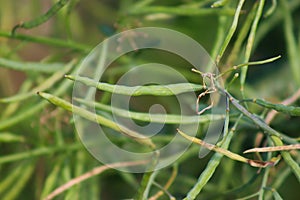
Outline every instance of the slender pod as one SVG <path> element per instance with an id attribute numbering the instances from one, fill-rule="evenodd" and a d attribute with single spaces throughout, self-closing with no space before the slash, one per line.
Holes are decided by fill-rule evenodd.
<path id="1" fill-rule="evenodd" d="M 288 106 L 281 104 L 273 104 L 269 102 L 265 101 L 261 99 L 253 99 L 253 102 L 261 106 L 272 109 L 276 110 L 276 111 L 288 114 L 292 116 L 300 116 L 300 107 Z"/>
<path id="2" fill-rule="evenodd" d="M 44 14 L 32 20 L 26 22 L 22 22 L 16 25 L 12 30 L 11 34 L 14 35 L 15 35 L 16 30 L 19 28 L 30 29 L 38 26 L 42 24 L 47 21 L 53 16 L 62 8 L 66 5 L 69 0 L 61 0 L 56 3 Z"/>
<path id="3" fill-rule="evenodd" d="M 244 163 L 248 163 L 251 166 L 255 167 L 259 167 L 264 168 L 269 166 L 273 166 L 277 163 L 272 161 L 267 161 L 253 160 L 246 158 L 230 151 L 226 149 L 224 149 L 215 145 L 207 143 L 204 141 L 200 139 L 193 137 L 189 136 L 183 132 L 181 130 L 177 129 L 177 132 L 185 138 L 208 149 L 224 155 L 233 160 L 239 161 Z"/>
<path id="4" fill-rule="evenodd" d="M 83 117 L 89 120 L 110 128 L 124 134 L 125 135 L 131 138 L 140 143 L 155 149 L 155 146 L 150 139 L 138 133 L 127 128 L 116 123 L 115 122 L 103 117 L 104 116 L 97 115 L 81 108 L 70 103 L 60 98 L 50 94 L 42 92 L 38 92 L 37 94 L 51 103 L 64 109 L 68 111 L 70 111 Z"/>
<path id="5" fill-rule="evenodd" d="M 244 151 L 244 153 L 261 152 L 266 152 L 283 151 L 287 151 L 300 149 L 300 144 L 294 144 L 292 145 L 287 145 L 281 146 L 269 147 L 255 148 Z"/>
<path id="6" fill-rule="evenodd" d="M 149 113 L 138 112 L 130 111 L 124 109 L 118 108 L 112 108 L 111 106 L 107 105 L 97 102 L 88 101 L 83 99 L 74 98 L 74 100 L 84 105 L 108 112 L 113 112 L 117 115 L 122 117 L 129 118 L 136 120 L 147 122 L 163 123 L 170 124 L 183 124 L 204 123 L 208 123 L 206 122 L 221 120 L 225 118 L 225 116 L 221 114 L 216 114 L 194 115 L 187 115 L 165 114 L 153 114 L 149 115 Z M 233 114 L 232 117 L 234 117 Z"/>
<path id="7" fill-rule="evenodd" d="M 160 85 L 138 86 L 133 86 L 115 85 L 107 83 L 99 82 L 97 82 L 92 79 L 85 77 L 81 77 L 69 75 L 65 75 L 65 77 L 71 80 L 80 82 L 88 86 L 95 87 L 100 90 L 101 90 L 117 94 L 127 95 L 134 96 L 148 95 L 159 96 L 171 96 L 187 92 L 192 92 L 201 90 L 203 87 L 202 85 L 189 83 L 183 83 L 164 85 Z"/>

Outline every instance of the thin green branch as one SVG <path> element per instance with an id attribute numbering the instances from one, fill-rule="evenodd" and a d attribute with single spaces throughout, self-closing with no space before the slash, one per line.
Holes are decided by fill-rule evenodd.
<path id="1" fill-rule="evenodd" d="M 14 170 L 9 173 L 8 172 L 5 176 L 3 175 L 2 174 L 0 185 L 0 194 L 2 198 L 3 193 L 9 189 L 9 188 L 13 188 L 13 185 L 18 181 L 20 176 L 24 173 L 24 168 L 26 168 L 30 165 L 32 164 L 30 160 L 26 162 L 20 162 L 14 169 Z"/>
<path id="2" fill-rule="evenodd" d="M 288 56 L 292 73 L 296 83 L 299 87 L 300 83 L 300 73 L 299 66 L 300 62 L 299 55 L 299 49 L 297 48 L 297 44 L 295 36 L 293 33 L 294 28 L 291 13 L 288 4 L 285 0 L 281 0 L 280 3 L 284 16 L 284 22 L 283 24 L 284 28 L 285 40 L 286 40 Z"/>
<path id="3" fill-rule="evenodd" d="M 267 186 L 268 179 L 270 174 L 270 168 L 266 168 L 263 172 L 263 177 L 262 179 L 259 193 L 258 200 L 263 200 L 264 198 L 264 190 L 263 188 Z M 267 159 L 271 159 L 271 153 L 269 153 L 271 152 L 267 153 Z"/>
<path id="4" fill-rule="evenodd" d="M 0 103 L 9 103 L 23 100 L 33 96 L 39 91 L 43 91 L 50 88 L 51 87 L 58 81 L 62 79 L 63 75 L 69 72 L 74 65 L 76 61 L 74 60 L 67 64 L 54 74 L 43 82 L 43 83 L 36 87 L 32 89 L 28 92 L 19 94 L 9 97 L 4 98 L 0 98 Z"/>
<path id="5" fill-rule="evenodd" d="M 252 199 L 260 194 L 258 193 L 260 192 L 255 192 L 257 193 L 254 193 L 250 195 L 248 195 L 244 197 L 236 199 L 237 200 L 245 200 Z"/>
<path id="6" fill-rule="evenodd" d="M 225 39 L 223 44 L 220 49 L 219 53 L 217 57 L 217 64 L 218 64 L 222 57 L 232 37 L 236 30 L 237 26 L 241 11 L 243 5 L 245 1 L 246 0 L 240 0 L 236 9 L 233 21 L 226 38 Z"/>
<path id="7" fill-rule="evenodd" d="M 17 199 L 17 198 L 20 193 L 27 185 L 27 184 L 31 177 L 32 179 L 32 175 L 34 172 L 35 166 L 36 165 L 31 162 L 32 163 L 28 163 L 22 168 L 22 172 L 15 182 L 14 181 L 13 187 L 9 188 L 9 189 L 5 194 L 1 194 L 1 199 L 6 199 L 8 200 L 13 199 Z"/>
<path id="8" fill-rule="evenodd" d="M 12 30 L 12 35 L 14 35 L 17 29 L 22 28 L 26 29 L 30 29 L 38 26 L 44 23 L 50 19 L 53 16 L 61 9 L 66 5 L 69 0 L 60 0 L 54 4 L 46 13 L 34 19 L 27 22 L 22 22 L 16 25 Z"/>
<path id="9" fill-rule="evenodd" d="M 166 115 L 158 114 L 153 114 L 145 113 L 130 111 L 114 107 L 114 108 L 108 105 L 103 104 L 98 102 L 93 102 L 82 99 L 79 99 L 75 98 L 74 100 L 87 106 L 96 108 L 107 112 L 115 112 L 113 113 L 122 117 L 130 118 L 136 120 L 148 122 L 162 123 L 169 124 L 181 124 L 202 123 L 207 123 L 211 121 L 224 119 L 226 117 L 223 115 L 219 115 L 215 114 L 213 115 L 209 114 L 203 115 L 196 115 L 190 116 L 186 115 L 164 114 Z"/>
<path id="10" fill-rule="evenodd" d="M 230 16 L 234 14 L 234 9 L 218 9 L 202 8 L 186 7 L 182 6 L 174 7 L 154 6 L 147 6 L 143 7 L 139 7 L 138 9 L 133 9 L 129 10 L 129 14 L 132 15 L 144 15 L 146 14 L 157 13 L 172 14 L 178 16 L 199 16 L 218 15 L 228 15 Z"/>
<path id="11" fill-rule="evenodd" d="M 149 192 L 151 187 L 154 182 L 154 180 L 158 172 L 159 171 L 150 171 L 152 172 L 148 172 L 144 173 L 143 178 L 135 199 L 138 200 L 147 200 L 148 198 Z"/>
<path id="12" fill-rule="evenodd" d="M 238 100 L 233 97 L 230 93 L 220 88 L 218 88 L 224 95 L 228 96 L 232 104 L 241 112 L 246 116 L 249 118 L 256 124 L 264 130 L 270 135 L 268 136 L 275 136 L 279 138 L 285 138 L 280 133 L 270 127 L 262 120 L 248 111 L 248 110 L 241 105 L 240 105 Z M 290 142 L 297 143 L 297 141 L 295 140 Z"/>
<path id="13" fill-rule="evenodd" d="M 272 109 L 277 111 L 280 112 L 291 115 L 292 116 L 300 116 L 300 107 L 290 106 L 285 105 L 281 104 L 274 104 L 264 100 L 260 99 L 249 99 L 243 101 L 251 102 L 255 103 L 266 108 Z"/>
<path id="14" fill-rule="evenodd" d="M 252 51 L 255 37 L 259 21 L 262 15 L 263 10 L 265 2 L 265 0 L 260 0 L 259 3 L 257 10 L 256 15 L 253 22 L 248 39 L 246 47 L 244 62 L 245 63 L 249 62 L 249 61 Z M 244 86 L 248 69 L 248 65 L 245 66 L 245 67 L 241 69 L 241 74 L 240 78 L 241 88 L 242 95 L 244 95 Z"/>
<path id="15" fill-rule="evenodd" d="M 65 158 L 66 157 L 63 157 L 64 159 L 61 158 L 56 160 L 56 161 L 53 165 L 52 169 L 47 177 L 44 182 L 44 187 L 40 195 L 43 200 L 47 195 L 48 194 L 56 187 L 56 183 L 58 180 L 59 179 L 62 166 L 63 162 Z"/>
<path id="16" fill-rule="evenodd" d="M 197 182 L 193 187 L 188 193 L 187 197 L 184 199 L 195 199 L 196 197 L 207 183 L 210 179 L 214 173 L 224 155 L 220 153 L 215 153 L 208 164 L 205 169 L 201 174 Z M 227 149 L 234 134 L 236 128 L 242 115 L 240 115 L 233 126 L 229 132 L 228 133 L 229 117 L 229 109 L 227 109 L 226 112 L 226 118 L 223 132 L 224 138 L 220 147 L 226 150 Z"/>
<path id="17" fill-rule="evenodd" d="M 62 99 L 50 94 L 41 92 L 38 92 L 38 95 L 47 100 L 51 103 L 66 110 L 85 118 L 89 120 L 110 128 L 124 134 L 125 135 L 142 144 L 152 148 L 154 150 L 155 146 L 149 138 L 142 135 L 123 126 L 116 123 L 115 122 L 105 118 L 104 117 L 88 111 L 84 109 L 74 105 Z"/>
<path id="18" fill-rule="evenodd" d="M 255 41 L 254 44 L 253 51 L 265 37 L 269 37 L 266 35 L 271 31 L 280 23 L 282 23 L 282 21 L 284 17 L 284 12 L 282 12 L 282 9 L 278 9 L 273 13 L 272 17 L 270 17 L 261 22 L 259 27 L 258 28 Z M 288 5 L 289 12 L 292 13 L 296 10 L 299 9 L 300 3 L 300 1 L 298 0 L 290 0 L 292 1 L 287 1 Z"/>
<path id="19" fill-rule="evenodd" d="M 285 151 L 281 151 L 281 154 L 287 165 L 289 165 L 289 166 L 292 170 L 294 174 L 300 183 L 300 170 L 299 163 L 293 159 L 290 153 Z M 283 146 L 283 142 L 277 137 L 272 136 L 271 138 L 275 145 L 278 146 Z"/>
<path id="20" fill-rule="evenodd" d="M 272 0 L 272 5 L 271 6 L 266 12 L 264 16 L 265 18 L 268 17 L 273 14 L 276 9 L 277 5 L 277 0 Z"/>
<path id="21" fill-rule="evenodd" d="M 257 125 L 261 128 L 268 133 L 275 145 L 276 146 L 283 146 L 283 143 L 281 139 L 287 140 L 292 143 L 296 143 L 297 145 L 298 141 L 297 140 L 288 138 L 284 136 L 277 131 L 273 129 L 262 120 L 260 119 L 256 116 L 251 113 L 241 105 L 240 106 L 239 102 L 226 91 L 220 88 L 218 88 L 222 93 L 229 97 L 229 98 L 233 105 L 245 115 L 249 118 Z M 280 153 L 286 162 L 291 168 L 298 180 L 300 181 L 300 168 L 298 164 L 292 157 L 290 153 L 283 151 Z"/>
<path id="22" fill-rule="evenodd" d="M 222 44 L 225 37 L 226 27 L 226 26 L 228 19 L 226 16 L 219 16 L 218 19 L 218 24 L 217 35 L 215 40 L 214 45 L 212 49 L 211 54 L 210 54 L 213 60 L 216 61 L 218 56 L 219 50 Z M 212 71 L 213 63 L 209 66 L 207 67 L 207 71 Z"/>
<path id="23" fill-rule="evenodd" d="M 0 63 L 1 67 L 3 67 L 9 69 L 21 71 L 32 72 L 52 73 L 56 72 L 62 69 L 65 65 L 65 63 L 50 63 L 32 62 L 27 62 L 21 61 L 23 62 L 15 61 L 3 58 L 0 58 Z"/>
<path id="24" fill-rule="evenodd" d="M 46 37 L 33 36 L 22 34 L 17 34 L 11 35 L 11 33 L 9 32 L 0 31 L 0 37 L 4 37 L 12 39 L 15 39 L 23 41 L 38 43 L 56 47 L 68 48 L 85 53 L 89 52 L 92 48 L 92 47 L 77 43 L 74 42 L 69 40 L 68 41 L 61 39 L 52 38 Z"/>
<path id="25" fill-rule="evenodd" d="M 211 55 L 214 61 L 215 59 L 216 61 L 217 55 L 219 50 L 221 45 L 222 45 L 222 41 L 224 40 L 225 34 L 225 26 L 227 18 L 224 16 L 219 16 L 218 21 L 217 37 L 215 41 L 214 46 L 212 50 Z M 211 70 L 206 70 L 209 71 Z"/>
<path id="26" fill-rule="evenodd" d="M 234 66 L 231 68 L 223 72 L 216 77 L 218 78 L 224 75 L 225 74 L 233 71 L 246 66 L 256 65 L 260 65 L 268 63 L 273 62 L 278 59 L 281 58 L 281 55 L 267 59 L 259 61 L 255 61 L 244 63 Z"/>
<path id="27" fill-rule="evenodd" d="M 283 199 L 280 195 L 276 190 L 277 189 L 266 187 L 262 188 L 265 190 L 270 190 L 272 193 L 274 199 L 277 200 L 283 200 Z"/>
<path id="28" fill-rule="evenodd" d="M 175 197 L 174 197 L 168 192 L 168 188 L 171 186 L 175 179 L 178 174 L 178 164 L 174 164 L 173 167 L 172 173 L 169 178 L 166 184 L 162 187 L 160 187 L 161 190 L 159 191 L 151 197 L 150 196 L 149 200 L 155 200 L 157 199 L 165 193 L 166 194 L 169 196 L 170 200 L 176 200 Z"/>
<path id="29" fill-rule="evenodd" d="M 229 0 L 219 0 L 215 2 L 210 6 L 213 8 L 221 7 L 227 4 Z"/>
<path id="30" fill-rule="evenodd" d="M 35 106 L 27 108 L 26 110 L 22 110 L 22 112 L 16 113 L 11 117 L 4 120 L 0 121 L 0 130 L 2 130 L 12 126 L 18 123 L 31 117 L 35 114 L 43 109 L 47 104 L 47 102 L 40 102 L 36 104 L 35 105 Z M 56 95 L 60 95 L 66 92 L 72 85 L 72 83 L 66 80 L 65 79 L 57 89 L 53 90 L 53 94 Z M 78 66 L 72 71 L 75 72 L 76 72 Z"/>
<path id="31" fill-rule="evenodd" d="M 150 190 L 150 188 L 158 172 L 155 168 L 160 155 L 159 151 L 154 151 L 151 160 L 151 162 L 148 167 L 147 172 L 145 172 L 142 179 L 141 184 L 134 199 L 141 200 L 147 200 Z"/>
<path id="32" fill-rule="evenodd" d="M 57 152 L 72 151 L 80 149 L 84 148 L 83 147 L 81 143 L 77 143 L 73 144 L 65 144 L 62 146 L 43 147 L 37 148 L 32 150 L 28 150 L 24 152 L 12 154 L 12 155 L 1 156 L 0 159 L 0 164 L 11 162 L 20 161 L 18 160 L 28 159 L 44 155 L 47 155 L 52 154 Z"/>
<path id="33" fill-rule="evenodd" d="M 71 80 L 80 82 L 88 86 L 95 87 L 98 89 L 116 94 L 128 95 L 133 96 L 149 95 L 158 96 L 171 96 L 176 95 L 181 93 L 198 91 L 203 89 L 203 86 L 198 84 L 187 83 L 183 83 L 164 85 L 160 85 L 138 86 L 133 86 L 115 85 L 107 83 L 99 82 L 97 82 L 92 79 L 84 77 L 78 77 L 70 75 L 65 75 L 65 77 Z"/>
<path id="34" fill-rule="evenodd" d="M 291 174 L 291 168 L 285 168 L 281 170 L 280 175 L 280 176 L 273 177 L 276 179 L 272 181 L 272 183 L 271 187 L 275 189 L 277 189 L 284 183 L 285 183 L 286 178 Z M 270 200 L 271 198 L 270 199 L 271 194 L 269 193 L 267 193 L 265 197 L 266 200 Z"/>
<path id="35" fill-rule="evenodd" d="M 239 32 L 238 36 L 237 34 L 237 38 L 235 41 L 232 49 L 226 61 L 226 66 L 232 66 L 237 59 L 242 48 L 242 45 L 245 39 L 249 32 L 251 25 L 256 13 L 255 11 L 256 11 L 258 4 L 256 1 L 251 9 L 251 10 L 247 16 L 247 17 L 243 23 L 243 25 Z"/>

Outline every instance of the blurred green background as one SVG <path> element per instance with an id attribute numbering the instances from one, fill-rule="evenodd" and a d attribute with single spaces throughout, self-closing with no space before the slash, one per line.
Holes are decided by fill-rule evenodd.
<path id="1" fill-rule="evenodd" d="M 0 58 L 6 60 L 0 60 L 0 96 L 2 100 L 8 97 L 26 93 L 41 85 L 51 76 L 59 70 L 48 72 L 25 68 L 34 64 L 47 68 L 47 63 L 58 63 L 62 67 L 72 59 L 79 61 L 84 58 L 91 49 L 106 38 L 116 33 L 133 28 L 153 26 L 173 29 L 188 35 L 200 43 L 215 60 L 232 24 L 235 11 L 239 1 L 235 0 L 219 1 L 225 4 L 216 8 L 210 8 L 216 0 L 180 0 L 166 1 L 144 0 L 140 1 L 128 0 L 119 1 L 115 0 L 68 0 L 63 8 L 48 20 L 40 25 L 29 29 L 20 28 L 16 30 L 16 35 L 11 35 L 11 31 L 16 24 L 34 19 L 49 10 L 57 1 L 43 0 L 1 0 L 0 5 Z M 22 100 L 0 102 L 0 199 L 42 199 L 59 186 L 101 164 L 90 155 L 81 144 L 74 130 L 72 114 L 50 104 L 36 95 L 35 91 Z M 246 98 L 263 98 L 276 104 L 296 93 L 300 87 L 300 39 L 300 0 L 275 1 L 267 0 L 264 5 L 262 16 L 259 21 L 251 53 L 250 61 L 262 60 L 280 55 L 280 59 L 269 64 L 250 66 L 247 74 L 244 92 Z M 266 173 L 265 169 L 260 170 L 224 157 L 210 180 L 196 199 L 237 199 L 265 190 L 264 199 L 272 199 L 278 192 L 283 199 L 298 199 L 300 184 L 287 165 L 282 161 Z M 56 199 L 131 199 L 139 190 L 143 174 L 132 174 L 109 170 L 103 174 L 88 179 L 57 196 Z M 196 145 L 192 145 L 191 149 L 174 165 L 159 171 L 154 181 L 163 187 L 173 172 L 177 172 L 174 181 L 167 191 L 177 199 L 183 199 L 193 186 L 211 158 L 213 153 L 202 159 L 198 159 L 198 149 Z M 236 30 L 218 66 L 221 72 L 244 62 L 248 36 L 253 20 L 246 26 L 251 10 L 256 11 L 258 1 L 245 0 Z M 230 150 L 241 155 L 244 150 L 268 142 L 266 138 L 257 143 L 261 130 L 244 117 L 231 141 Z M 130 62 L 151 62 L 163 60 L 175 68 L 181 70 L 184 63 L 172 58 L 155 57 L 155 52 L 134 54 L 127 61 L 118 63 L 107 75 L 104 80 L 114 84 L 130 65 Z M 280 113 L 271 123 L 271 127 L 293 138 L 300 138 L 300 117 L 293 117 Z M 47 87 L 46 92 L 55 93 L 61 88 L 61 92 L 56 95 L 70 102 L 72 91 L 72 82 L 64 79 L 62 73 L 59 79 Z M 228 90 L 239 99 L 243 99 L 240 89 L 241 85 L 239 80 L 235 80 Z M 269 110 L 249 104 L 250 111 L 264 118 Z M 198 76 L 187 71 L 190 82 L 198 82 Z M 149 197 L 153 195 L 161 188 L 152 186 Z M 225 85 L 231 81 L 233 74 L 224 77 Z M 291 151 L 294 158 L 299 161 L 299 151 Z M 275 193 L 260 187 L 264 184 L 274 189 Z M 300 107 L 300 100 L 295 100 L 292 105 Z M 165 192 L 159 199 L 170 199 Z M 247 199 L 257 199 L 263 197 L 255 195 Z M 239 51 L 232 52 L 236 44 Z M 255 154 L 247 156 L 258 159 Z M 237 42 L 241 36 L 241 43 L 237 46 Z M 232 118 L 230 126 L 236 121 Z M 151 103 L 151 98 L 146 103 Z"/>

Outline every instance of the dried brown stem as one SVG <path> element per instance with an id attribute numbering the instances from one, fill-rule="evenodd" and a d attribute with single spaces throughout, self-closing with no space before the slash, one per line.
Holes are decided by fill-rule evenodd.
<path id="1" fill-rule="evenodd" d="M 63 185 L 59 187 L 56 189 L 46 197 L 45 196 L 44 200 L 50 200 L 54 198 L 54 197 L 58 195 L 75 185 L 81 182 L 94 176 L 98 175 L 103 172 L 111 168 L 116 168 L 141 165 L 148 163 L 150 161 L 135 161 L 133 162 L 121 162 L 109 164 L 103 166 L 97 167 L 86 173 L 73 179 L 72 179 Z"/>

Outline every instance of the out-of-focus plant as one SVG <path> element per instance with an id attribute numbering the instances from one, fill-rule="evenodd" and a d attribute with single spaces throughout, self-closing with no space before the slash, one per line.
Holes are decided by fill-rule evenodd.
<path id="1" fill-rule="evenodd" d="M 244 1 L 214 0 L 158 1 L 151 0 L 131 1 L 92 1 L 87 2 L 76 0 L 42 1 L 27 0 L 25 7 L 17 1 L 1 1 L 0 6 L 0 126 L 0 199 L 51 199 L 57 196 L 66 199 L 119 199 L 123 198 L 150 199 L 249 199 L 253 198 L 262 199 L 290 199 L 299 195 L 300 171 L 299 139 L 300 135 L 299 115 L 300 79 L 300 37 L 300 25 L 296 23 L 299 16 L 300 0 Z M 80 142 L 75 132 L 71 112 L 108 127 L 118 132 L 122 132 L 117 123 L 111 119 L 111 108 L 108 102 L 112 92 L 126 94 L 127 89 L 116 84 L 118 77 L 130 70 L 130 62 L 147 62 L 151 54 L 144 55 L 136 53 L 118 61 L 116 66 L 107 69 L 104 79 L 108 83 L 99 83 L 85 77 L 76 77 L 77 81 L 98 88 L 103 94 L 99 102 L 92 102 L 82 99 L 75 99 L 88 107 L 93 105 L 98 112 L 96 117 L 83 108 L 73 106 L 70 101 L 73 83 L 80 62 L 94 46 L 112 34 L 132 28 L 144 26 L 156 26 L 174 29 L 189 35 L 205 47 L 215 61 L 222 74 L 214 79 L 223 79 L 226 90 L 217 86 L 213 90 L 227 97 L 228 103 L 225 116 L 213 116 L 217 119 L 225 119 L 222 140 L 215 145 L 206 143 L 200 139 L 190 137 L 180 130 L 177 131 L 188 139 L 213 151 L 205 159 L 199 159 L 197 155 L 199 147 L 194 144 L 170 167 L 143 174 L 129 174 L 114 170 L 101 176 L 96 176 L 110 169 L 90 156 Z M 168 60 L 192 82 L 195 93 L 199 94 L 204 89 L 199 74 L 184 71 L 176 61 Z M 173 136 L 166 132 L 151 140 L 138 141 L 141 148 L 170 142 Z M 161 85 L 142 86 L 136 93 L 155 97 L 167 93 Z M 167 115 L 166 119 L 157 115 L 154 122 L 168 124 L 174 128 L 180 120 L 180 115 Z M 151 120 L 147 113 L 129 110 L 133 120 L 147 123 Z M 195 118 L 186 118 L 185 124 L 198 119 L 203 129 L 209 122 L 209 113 Z M 114 138 L 116 143 L 130 145 L 135 136 L 128 132 L 124 137 Z M 121 162 L 110 164 L 114 168 L 143 164 L 142 162 Z M 175 88 L 178 93 L 186 92 L 188 87 L 183 84 L 168 85 Z M 246 149 L 257 154 L 249 155 L 242 155 Z M 124 110 L 118 109 L 119 115 L 126 117 Z M 209 104 L 204 101 L 200 106 L 205 107 Z M 201 130 L 196 137 L 202 138 Z"/>

